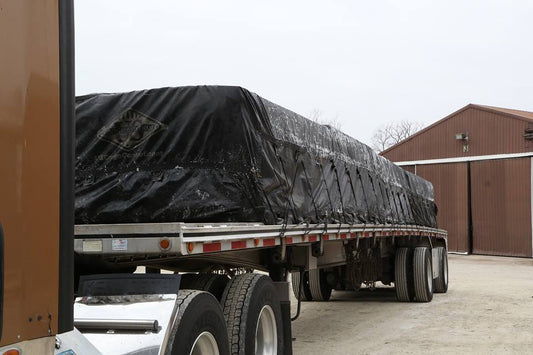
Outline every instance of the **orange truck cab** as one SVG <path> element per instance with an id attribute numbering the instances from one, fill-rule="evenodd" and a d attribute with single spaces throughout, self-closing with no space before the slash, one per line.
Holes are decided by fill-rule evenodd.
<path id="1" fill-rule="evenodd" d="M 2 168 L 0 175 L 0 223 L 3 230 L 0 251 L 1 256 L 0 293 L 2 300 L 0 308 L 0 354 L 52 354 L 55 347 L 55 334 L 71 331 L 73 327 L 72 305 L 73 293 L 73 188 L 74 73 L 73 52 L 73 5 L 71 0 L 0 0 L 0 114 L 0 164 Z"/>

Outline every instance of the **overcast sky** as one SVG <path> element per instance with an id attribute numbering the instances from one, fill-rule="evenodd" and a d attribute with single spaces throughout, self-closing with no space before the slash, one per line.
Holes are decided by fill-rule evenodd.
<path id="1" fill-rule="evenodd" d="M 527 1 L 272 1 L 219 1 L 76 0 L 76 89 L 78 95 L 95 92 L 118 92 L 157 87 L 213 84 L 242 86 L 270 100 L 305 116 L 317 108 L 326 120 L 336 118 L 346 133 L 368 144 L 374 131 L 382 125 L 397 120 L 411 120 L 429 124 L 470 103 L 474 103 L 533 111 L 533 1 Z"/>

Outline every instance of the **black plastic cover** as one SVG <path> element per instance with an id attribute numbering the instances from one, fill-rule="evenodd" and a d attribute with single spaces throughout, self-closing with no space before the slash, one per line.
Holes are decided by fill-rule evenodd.
<path id="1" fill-rule="evenodd" d="M 115 94 L 96 94 L 78 97 L 76 101 L 76 224 L 106 223 L 173 222 L 263 222 L 267 224 L 326 223 L 372 223 L 413 224 L 436 227 L 436 211 L 431 183 L 398 167 L 375 153 L 367 146 L 333 128 L 314 122 L 239 87 L 199 86 L 155 89 Z"/>

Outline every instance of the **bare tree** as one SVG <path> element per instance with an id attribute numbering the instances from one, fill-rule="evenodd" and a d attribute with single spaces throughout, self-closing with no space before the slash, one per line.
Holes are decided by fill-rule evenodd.
<path id="1" fill-rule="evenodd" d="M 315 108 L 308 114 L 308 118 L 313 121 L 320 124 L 324 125 L 329 126 L 338 130 L 341 130 L 342 125 L 340 121 L 339 122 L 339 117 L 338 115 L 334 116 L 331 118 L 324 118 L 324 114 L 323 113 L 320 109 L 316 108 Z"/>
<path id="2" fill-rule="evenodd" d="M 372 138 L 372 147 L 375 151 L 380 152 L 394 145 L 407 138 L 418 131 L 423 128 L 423 124 L 419 122 L 413 122 L 405 120 L 398 122 L 393 122 L 389 123 L 382 127 L 376 130 Z"/>

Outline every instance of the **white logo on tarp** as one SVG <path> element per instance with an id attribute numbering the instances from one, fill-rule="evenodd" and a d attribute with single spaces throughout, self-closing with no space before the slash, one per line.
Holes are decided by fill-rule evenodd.
<path id="1" fill-rule="evenodd" d="M 139 146 L 149 138 L 155 134 L 167 128 L 166 125 L 142 113 L 132 109 L 128 109 L 97 132 L 97 136 L 98 138 L 116 145 L 122 149 L 127 151 L 131 151 Z"/>

